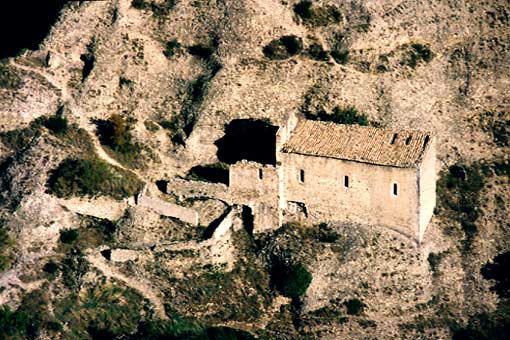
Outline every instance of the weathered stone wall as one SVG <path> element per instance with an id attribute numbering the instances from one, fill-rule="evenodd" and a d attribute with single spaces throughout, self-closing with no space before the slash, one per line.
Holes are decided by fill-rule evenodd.
<path id="1" fill-rule="evenodd" d="M 254 233 L 277 228 L 279 225 L 278 211 L 279 203 L 278 197 L 279 179 L 278 171 L 275 166 L 269 165 L 265 165 L 255 162 L 241 161 L 230 167 L 229 188 L 232 202 L 249 206 L 252 210 L 254 221 Z"/>
<path id="2" fill-rule="evenodd" d="M 287 206 L 296 207 L 302 202 L 306 209 L 307 219 L 313 223 L 328 220 L 345 221 L 386 226 L 399 231 L 409 236 L 418 237 L 418 217 L 417 170 L 413 168 L 406 168 L 386 167 L 322 157 L 317 157 L 288 153 L 281 153 L 280 157 L 282 161 L 283 199 Z M 393 194 L 393 183 L 398 185 L 398 195 Z M 348 188 L 344 184 L 344 176 L 348 176 Z M 300 170 L 304 171 L 304 181 L 301 181 Z M 289 221 L 289 213 L 286 218 Z M 303 211 L 297 214 L 302 215 Z"/>
<path id="3" fill-rule="evenodd" d="M 138 199 L 138 204 L 141 206 L 147 207 L 153 210 L 162 215 L 177 218 L 184 222 L 188 223 L 192 225 L 198 225 L 198 213 L 192 209 L 187 208 L 174 204 L 156 198 L 152 198 L 144 195 L 140 195 Z"/>
<path id="4" fill-rule="evenodd" d="M 428 224 L 433 214 L 436 203 L 436 156 L 435 141 L 433 138 L 430 143 L 418 170 L 419 200 L 419 238 L 420 242 L 422 239 Z"/>

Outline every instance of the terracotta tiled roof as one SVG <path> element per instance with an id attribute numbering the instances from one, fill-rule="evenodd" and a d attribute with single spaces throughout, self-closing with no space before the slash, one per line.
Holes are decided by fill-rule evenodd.
<path id="1" fill-rule="evenodd" d="M 412 167 L 420 162 L 423 154 L 429 145 L 430 134 L 422 131 L 396 130 L 362 126 L 337 124 L 329 122 L 306 120 L 300 120 L 283 147 L 281 152 L 327 157 L 373 164 L 400 167 Z"/>

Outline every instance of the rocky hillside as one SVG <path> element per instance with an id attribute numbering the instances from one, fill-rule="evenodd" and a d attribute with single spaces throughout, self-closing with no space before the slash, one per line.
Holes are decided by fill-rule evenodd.
<path id="1" fill-rule="evenodd" d="M 166 334 L 172 338 L 213 339 L 218 337 L 276 339 L 473 339 L 489 339 L 508 330 L 508 290 L 493 289 L 509 278 L 489 275 L 485 265 L 510 250 L 509 236 L 510 74 L 510 5 L 505 1 L 415 0 L 411 1 L 265 0 L 115 0 L 69 2 L 39 49 L 0 61 L 0 203 L 1 207 L 0 250 L 0 331 L 9 339 L 141 339 Z M 182 179 L 204 179 L 189 170 L 218 163 L 218 142 L 231 120 L 252 118 L 279 126 L 289 111 L 309 115 L 351 107 L 377 126 L 429 130 L 437 136 L 438 206 L 422 245 L 383 228 L 351 225 L 288 226 L 253 238 L 240 208 L 221 199 L 222 184 L 190 183 L 187 193 L 177 188 Z M 193 208 L 205 217 L 198 227 L 166 217 L 137 204 L 134 197 L 145 185 L 164 200 Z M 312 276 L 307 290 L 294 296 L 275 282 L 275 267 L 303 268 Z M 223 235 L 214 234 L 220 220 L 232 213 L 234 226 Z"/>

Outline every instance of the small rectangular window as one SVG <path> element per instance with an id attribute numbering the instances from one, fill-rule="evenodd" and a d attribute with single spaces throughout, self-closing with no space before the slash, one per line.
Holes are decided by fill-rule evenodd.
<path id="1" fill-rule="evenodd" d="M 395 144 L 396 141 L 398 137 L 398 134 L 396 133 L 394 133 L 392 137 L 391 142 L 392 145 Z"/>
<path id="2" fill-rule="evenodd" d="M 264 170 L 260 169 L 258 171 L 258 176 L 261 181 L 263 178 L 263 171 Z"/>
<path id="3" fill-rule="evenodd" d="M 305 174 L 304 170 L 301 169 L 300 171 L 299 178 L 300 182 L 303 183 L 304 183 L 305 179 Z"/>
<path id="4" fill-rule="evenodd" d="M 344 187 L 347 188 L 349 187 L 349 178 L 348 176 L 344 176 Z"/>
<path id="5" fill-rule="evenodd" d="M 397 183 L 393 183 L 393 194 L 394 196 L 398 196 L 398 187 Z"/>

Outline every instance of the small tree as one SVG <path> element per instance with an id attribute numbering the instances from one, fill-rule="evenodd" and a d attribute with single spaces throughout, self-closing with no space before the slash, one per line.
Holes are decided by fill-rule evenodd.
<path id="1" fill-rule="evenodd" d="M 271 279 L 277 290 L 285 296 L 293 299 L 302 296 L 308 288 L 312 280 L 312 276 L 301 263 L 288 265 L 279 260 L 273 265 Z"/>
<path id="2" fill-rule="evenodd" d="M 365 307 L 365 304 L 360 300 L 356 298 L 355 298 L 348 300 L 344 303 L 347 309 L 347 314 L 352 315 L 360 315 L 363 311 Z"/>

